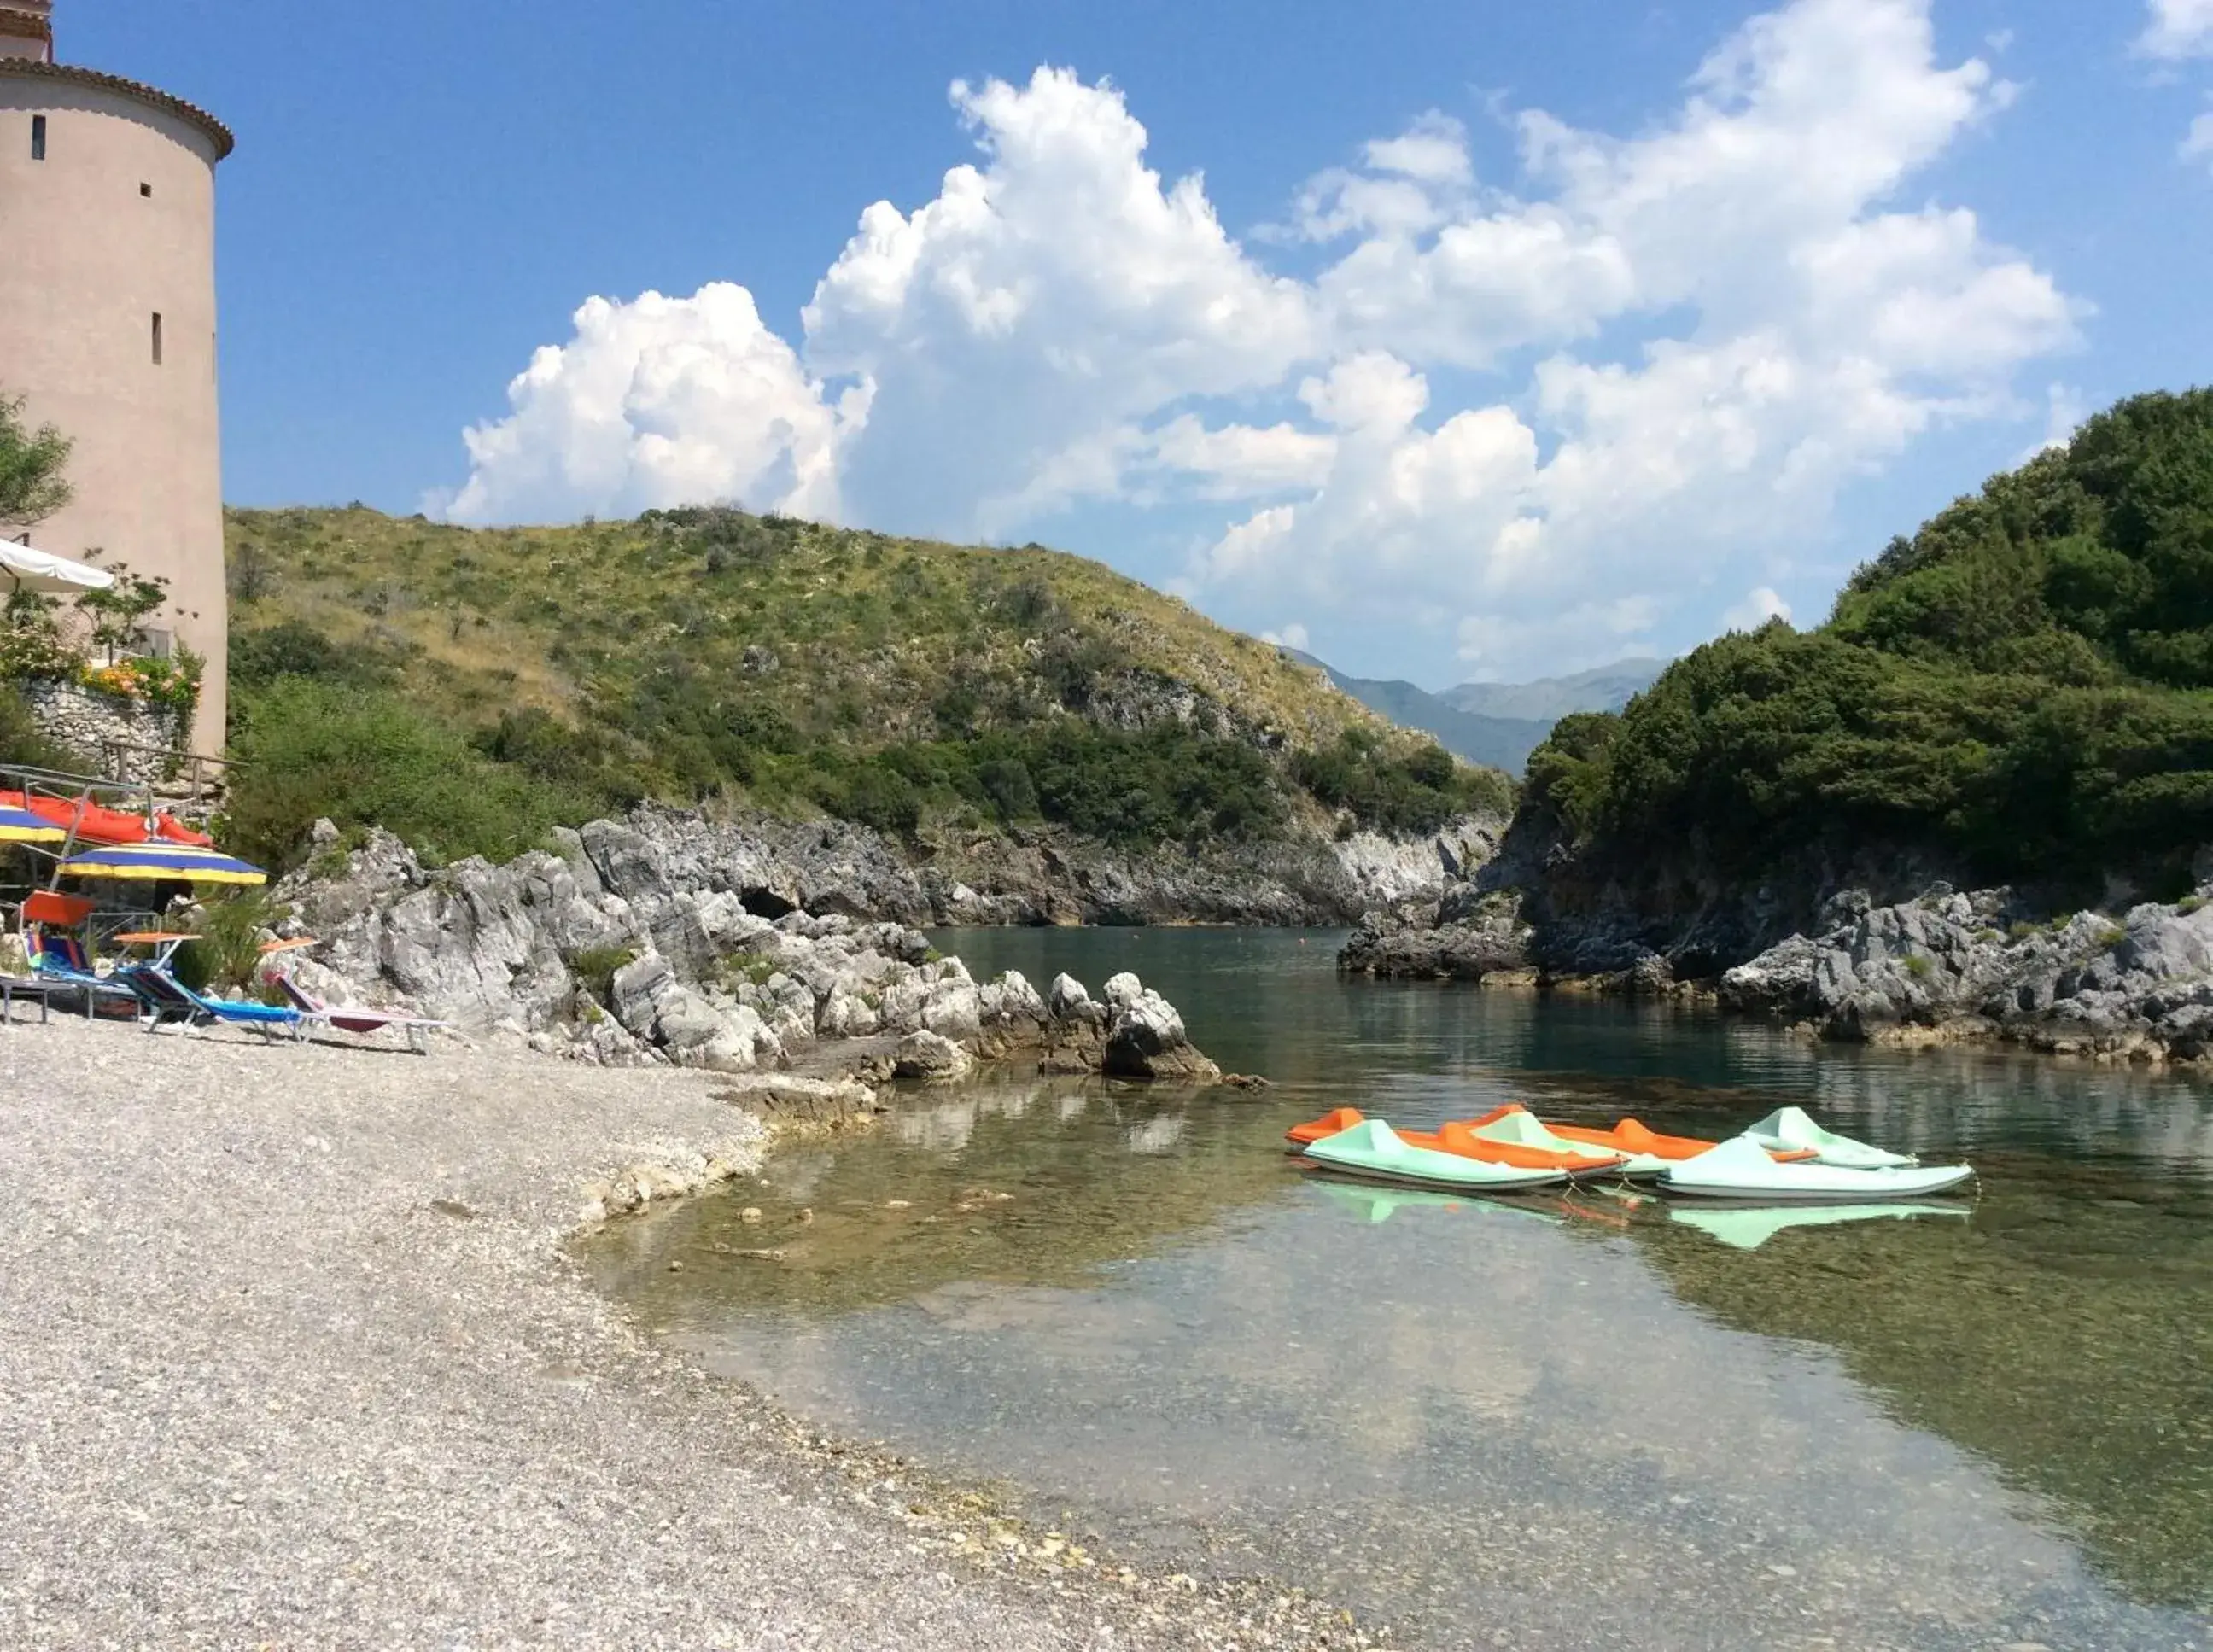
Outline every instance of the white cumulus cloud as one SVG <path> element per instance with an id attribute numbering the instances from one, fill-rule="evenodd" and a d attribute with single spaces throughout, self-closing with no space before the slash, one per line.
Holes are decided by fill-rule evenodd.
<path id="1" fill-rule="evenodd" d="M 1703 64 L 1674 119 L 1632 140 L 1582 131 L 1538 112 L 1520 119 L 1524 169 L 1545 198 L 1468 198 L 1468 215 L 1423 240 L 1381 224 L 1319 282 L 1352 338 L 1398 352 L 1369 377 L 1412 387 L 1423 363 L 1474 363 L 1515 347 L 1547 349 L 1515 400 L 1423 415 L 1428 394 L 1402 387 L 1382 418 L 1341 436 L 1332 476 L 1311 499 L 1279 503 L 1230 531 L 1199 560 L 1198 587 L 1298 591 L 1303 599 L 1457 616 L 1461 655 L 1504 669 L 1596 661 L 1636 645 L 1704 583 L 1815 543 L 1837 490 L 1941 421 L 2015 413 L 2010 375 L 2021 363 L 2071 342 L 2076 308 L 2041 271 L 1985 240 L 1966 209 L 1889 204 L 1908 180 L 2009 96 L 1982 64 L 1939 64 L 1922 0 L 1801 0 L 1745 26 Z M 1581 354 L 1573 343 L 1606 324 L 1687 308 L 1692 317 L 1612 357 Z M 1499 251 L 1470 263 L 1490 285 L 1483 302 L 1448 302 L 1450 236 L 1462 228 Z M 1318 419 L 1332 420 L 1332 395 L 1307 397 Z"/>
<path id="2" fill-rule="evenodd" d="M 464 433 L 472 469 L 466 485 L 442 503 L 443 515 L 458 522 L 548 521 L 723 499 L 815 517 L 837 515 L 837 442 L 865 420 L 865 396 L 850 396 L 833 408 L 783 340 L 763 326 L 749 291 L 732 283 L 710 283 L 688 299 L 649 292 L 627 303 L 593 297 L 576 312 L 571 341 L 540 348 L 509 387 L 509 415 Z"/>
<path id="3" fill-rule="evenodd" d="M 1297 282 L 1265 271 L 1222 228 L 1196 175 L 1168 184 L 1143 163 L 1147 134 L 1111 83 L 1088 85 L 1067 70 L 1039 69 L 1024 88 L 997 81 L 953 88 L 953 103 L 983 150 L 984 162 L 948 171 L 937 197 L 906 215 L 880 201 L 818 286 L 803 317 L 810 364 L 874 386 L 871 438 L 851 454 L 845 482 L 856 510 L 913 527 L 950 533 L 992 531 L 1090 491 L 1101 444 L 1118 445 L 1123 428 L 1187 399 L 1265 389 L 1316 349 L 1319 326 L 1313 296 Z"/>
<path id="4" fill-rule="evenodd" d="M 2213 110 L 2196 116 L 2179 148 L 2179 155 L 2184 160 L 2213 162 Z"/>
<path id="5" fill-rule="evenodd" d="M 2198 56 L 2213 56 L 2213 0 L 2149 0 L 2148 21 L 2137 46 L 2146 55 L 2170 60 Z"/>
<path id="6" fill-rule="evenodd" d="M 1754 588 L 1740 602 L 1725 610 L 1720 617 L 1720 627 L 1723 631 L 1755 630 L 1772 619 L 1779 619 L 1788 623 L 1792 618 L 1791 606 L 1771 587 L 1762 586 Z"/>

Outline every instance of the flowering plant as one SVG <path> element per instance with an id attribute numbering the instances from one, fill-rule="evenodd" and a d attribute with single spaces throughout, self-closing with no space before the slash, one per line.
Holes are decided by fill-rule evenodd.
<path id="1" fill-rule="evenodd" d="M 77 679 L 84 686 L 102 692 L 189 712 L 197 704 L 204 662 L 189 649 L 181 649 L 175 660 L 131 657 L 105 666 L 83 665 Z"/>

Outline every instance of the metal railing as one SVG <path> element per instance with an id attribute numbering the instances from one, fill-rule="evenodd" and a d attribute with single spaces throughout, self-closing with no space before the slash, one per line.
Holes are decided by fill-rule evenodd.
<path id="1" fill-rule="evenodd" d="M 119 739 L 102 741 L 102 758 L 111 777 L 110 783 L 140 786 L 150 802 L 158 786 L 164 802 L 181 805 L 201 819 L 212 813 L 223 795 L 226 771 L 240 765 L 231 759 Z M 132 782 L 125 778 L 131 753 L 157 757 L 178 777 L 173 781 Z"/>

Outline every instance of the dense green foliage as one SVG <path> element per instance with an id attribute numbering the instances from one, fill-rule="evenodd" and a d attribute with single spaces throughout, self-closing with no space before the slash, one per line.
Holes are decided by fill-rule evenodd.
<path id="1" fill-rule="evenodd" d="M 1990 876 L 2072 875 L 2121 865 L 2173 872 L 2213 833 L 2213 391 L 2129 399 L 2088 423 L 2070 445 L 1996 478 L 1856 572 L 1823 629 L 1800 635 L 1781 622 L 1719 639 L 1678 661 L 1619 715 L 1566 718 L 1530 761 L 1530 798 L 1555 811 L 1580 839 L 1628 848 L 1696 835 L 1726 863 L 1749 870 L 1809 844 L 1888 841 L 1942 847 Z"/>
<path id="2" fill-rule="evenodd" d="M 51 424 L 34 428 L 25 424 L 21 418 L 24 398 L 0 395 L 0 526 L 20 527 L 38 523 L 64 508 L 73 496 L 65 472 L 74 443 Z"/>
<path id="3" fill-rule="evenodd" d="M 349 826 L 376 819 L 414 840 L 449 803 L 461 811 L 424 842 L 443 855 L 494 849 L 508 818 L 540 826 L 657 797 L 683 803 L 729 796 L 796 813 L 818 810 L 898 834 L 1050 826 L 1126 845 L 1241 840 L 1294 828 L 1427 827 L 1467 807 L 1509 801 L 1503 777 L 1457 763 L 1430 740 L 1385 727 L 1308 671 L 1097 564 L 1034 547 L 1002 552 L 936 545 L 718 509 L 654 512 L 632 523 L 472 533 L 355 509 L 231 513 L 233 740 L 263 772 L 241 777 L 236 820 L 263 853 L 291 859 L 318 813 Z M 343 706 L 357 737 L 341 743 L 291 723 Z"/>
<path id="4" fill-rule="evenodd" d="M 1343 810 L 1350 820 L 1389 831 L 1432 830 L 1455 815 L 1479 808 L 1503 811 L 1511 807 L 1511 786 L 1501 771 L 1458 764 L 1440 745 L 1397 745 L 1371 728 L 1348 728 L 1332 743 L 1298 755 L 1292 770 L 1299 783 L 1322 802 Z"/>
<path id="5" fill-rule="evenodd" d="M 540 844 L 552 826 L 588 812 L 582 801 L 520 769 L 487 759 L 456 732 L 393 692 L 311 677 L 287 676 L 241 696 L 242 719 L 233 723 L 232 751 L 241 760 L 226 803 L 225 844 L 251 858 L 281 866 L 297 859 L 315 819 L 327 816 L 344 830 L 379 824 L 403 838 L 432 865 L 475 853 L 502 859 Z"/>
<path id="6" fill-rule="evenodd" d="M 195 924 L 196 939 L 180 947 L 171 962 L 179 978 L 195 991 L 256 988 L 264 960 L 260 948 L 264 930 L 281 915 L 265 890 L 238 888 L 216 896 L 206 902 Z"/>
<path id="7" fill-rule="evenodd" d="M 3 681 L 0 681 L 0 764 L 65 771 L 79 771 L 86 765 L 86 758 L 52 741 L 42 731 L 21 695 Z"/>

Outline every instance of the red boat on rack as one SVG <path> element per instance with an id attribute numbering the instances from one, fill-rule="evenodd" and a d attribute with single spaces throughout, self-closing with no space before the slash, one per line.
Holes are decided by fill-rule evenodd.
<path id="1" fill-rule="evenodd" d="M 101 845 L 130 845 L 159 841 L 212 848 L 212 837 L 188 827 L 164 810 L 150 814 L 111 808 L 85 799 L 65 799 L 0 790 L 0 805 L 21 808 L 64 828 L 73 830 L 80 843 Z"/>

